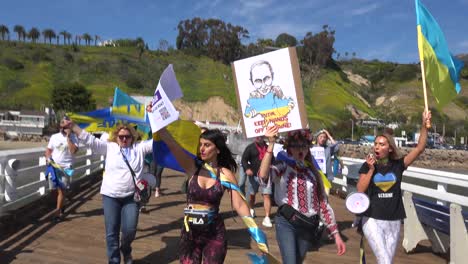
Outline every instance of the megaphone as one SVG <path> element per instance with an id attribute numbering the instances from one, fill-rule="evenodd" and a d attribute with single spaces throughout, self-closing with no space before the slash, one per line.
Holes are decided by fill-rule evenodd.
<path id="1" fill-rule="evenodd" d="M 356 214 L 360 214 L 364 212 L 369 208 L 370 202 L 370 201 L 367 195 L 363 193 L 359 192 L 355 192 L 348 195 L 345 201 L 346 208 L 352 213 Z"/>

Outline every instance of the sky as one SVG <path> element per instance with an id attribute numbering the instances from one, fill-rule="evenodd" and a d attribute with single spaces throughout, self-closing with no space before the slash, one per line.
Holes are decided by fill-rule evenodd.
<path id="1" fill-rule="evenodd" d="M 259 38 L 275 38 L 282 33 L 288 33 L 300 40 L 309 32 L 315 33 L 320 32 L 325 24 L 335 31 L 335 50 L 343 56 L 345 52 L 356 53 L 356 57 L 368 60 L 375 59 L 403 63 L 414 63 L 418 61 L 416 32 L 416 24 L 414 0 L 255 0 L 204 0 L 192 1 L 170 0 L 0 0 L 0 23 L 9 27 L 12 38 L 17 38 L 13 30 L 14 25 L 21 25 L 27 30 L 34 26 L 41 30 L 51 27 L 57 34 L 64 29 L 74 35 L 88 33 L 92 36 L 97 35 L 104 39 L 135 38 L 142 37 L 151 49 L 158 49 L 160 39 L 167 40 L 171 46 L 175 46 L 178 23 L 182 20 L 198 17 L 205 18 L 215 18 L 246 28 L 249 32 L 250 38 L 243 41 L 244 45 L 255 41 Z M 444 32 L 451 52 L 456 55 L 468 53 L 468 0 L 421 0 L 435 18 Z"/>

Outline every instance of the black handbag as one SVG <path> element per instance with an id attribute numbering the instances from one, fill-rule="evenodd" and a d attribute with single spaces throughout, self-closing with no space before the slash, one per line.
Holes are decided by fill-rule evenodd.
<path id="1" fill-rule="evenodd" d="M 149 188 L 140 182 L 137 185 L 136 179 L 136 175 L 129 163 L 125 155 L 122 150 L 122 148 L 120 148 L 121 153 L 125 162 L 129 169 L 131 173 L 133 181 L 135 188 L 134 201 L 138 203 L 144 204 L 148 203 L 149 200 L 151 195 L 150 190 Z"/>
<path id="2" fill-rule="evenodd" d="M 320 220 L 318 215 L 315 215 L 308 217 L 304 215 L 298 211 L 288 204 L 284 204 L 279 207 L 278 212 L 283 217 L 294 227 L 298 230 L 299 235 L 306 239 L 310 241 L 315 241 L 319 240 L 322 234 L 323 229 L 319 227 Z"/>

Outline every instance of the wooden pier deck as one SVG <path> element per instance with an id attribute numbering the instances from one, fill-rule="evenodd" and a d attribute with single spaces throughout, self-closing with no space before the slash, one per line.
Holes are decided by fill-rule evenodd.
<path id="1" fill-rule="evenodd" d="M 71 196 L 67 203 L 65 221 L 55 224 L 51 222 L 51 213 L 45 213 L 39 217 L 27 220 L 27 224 L 20 225 L 14 230 L 9 230 L 7 237 L 0 235 L 0 263 L 13 263 L 17 264 L 38 263 L 71 263 L 107 263 L 104 234 L 104 221 L 99 191 L 100 181 L 92 184 L 82 191 Z M 185 195 L 179 191 L 183 180 L 180 173 L 165 169 L 162 182 L 163 196 L 151 199 L 148 207 L 150 214 L 140 214 L 137 236 L 133 244 L 133 251 L 134 263 L 178 263 L 177 250 L 182 218 L 182 211 L 186 200 Z M 351 226 L 354 216 L 345 209 L 343 199 L 331 195 L 330 200 L 335 212 L 342 234 L 347 246 L 347 253 L 343 256 L 337 256 L 334 243 L 330 244 L 323 242 L 319 249 L 308 252 L 305 263 L 359 263 L 359 241 L 360 237 Z M 226 216 L 225 222 L 227 230 L 229 247 L 225 263 L 248 263 L 246 253 L 257 251 L 255 244 L 251 240 L 240 218 L 232 216 L 229 195 L 224 196 L 221 210 Z M 422 263 L 426 264 L 447 263 L 446 259 L 431 252 L 430 244 L 428 242 L 410 254 L 405 254 L 400 242 L 397 251 L 397 255 L 394 263 L 416 264 Z M 274 228 L 267 229 L 262 227 L 268 236 L 268 240 L 272 253 L 280 259 L 279 249 L 276 242 Z M 258 203 L 256 223 L 260 226 L 263 218 L 263 207 Z M 366 248 L 367 263 L 375 263 L 375 259 L 370 249 Z"/>

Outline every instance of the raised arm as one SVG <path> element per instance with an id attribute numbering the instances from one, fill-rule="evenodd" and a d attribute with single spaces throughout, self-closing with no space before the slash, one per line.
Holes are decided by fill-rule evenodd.
<path id="1" fill-rule="evenodd" d="M 195 164 L 194 160 L 190 155 L 186 153 L 182 147 L 177 143 L 168 131 L 164 128 L 163 128 L 157 132 L 161 139 L 165 142 L 169 149 L 176 159 L 178 163 L 184 170 L 187 175 L 193 175 L 196 171 L 197 168 Z"/>
<path id="2" fill-rule="evenodd" d="M 268 127 L 266 132 L 265 135 L 268 139 L 269 142 L 266 154 L 265 155 L 262 160 L 260 168 L 258 173 L 261 178 L 265 180 L 268 179 L 270 166 L 273 156 L 273 150 L 275 142 L 275 138 L 278 132 L 279 128 L 276 126 L 270 126 L 272 127 Z"/>
<path id="3" fill-rule="evenodd" d="M 77 143 L 73 141 L 71 137 L 72 137 L 73 134 L 71 129 L 69 128 L 67 128 L 63 131 L 65 131 L 67 139 L 68 148 L 71 154 L 75 154 L 78 150 L 78 148 Z"/>
<path id="4" fill-rule="evenodd" d="M 428 131 L 426 127 L 426 122 L 430 123 L 431 119 L 431 112 L 429 111 L 424 111 L 422 115 L 422 122 L 421 126 L 420 135 L 417 146 L 412 150 L 411 149 L 410 153 L 405 156 L 404 161 L 405 167 L 407 167 L 411 165 L 414 161 L 425 149 L 427 141 L 428 133 Z"/>
<path id="5" fill-rule="evenodd" d="M 97 153 L 101 154 L 105 154 L 107 150 L 107 142 L 99 140 L 91 134 L 80 128 L 78 125 L 71 121 L 67 121 L 69 122 L 69 126 L 80 142 L 83 143 Z"/>
<path id="6" fill-rule="evenodd" d="M 327 136 L 327 137 L 330 141 L 331 144 L 336 144 L 336 142 L 327 130 L 324 129 L 323 131 Z"/>

